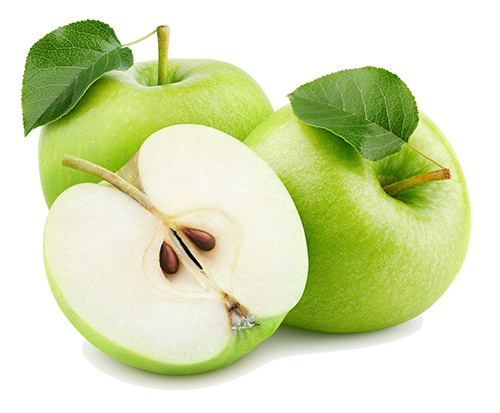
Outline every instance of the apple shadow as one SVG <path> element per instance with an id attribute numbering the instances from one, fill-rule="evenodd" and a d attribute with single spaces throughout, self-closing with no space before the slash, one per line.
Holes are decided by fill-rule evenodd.
<path id="1" fill-rule="evenodd" d="M 418 330 L 421 321 L 417 318 L 409 322 L 381 330 L 359 333 L 342 334 L 338 333 L 327 333 L 303 329 L 285 325 L 281 325 L 272 336 L 262 342 L 252 351 L 228 366 L 210 372 L 187 375 L 164 375 L 143 370 L 126 364 L 114 359 L 91 345 L 88 349 L 93 360 L 103 371 L 107 371 L 114 377 L 120 377 L 121 382 L 116 382 L 115 387 L 131 390 L 204 390 L 208 387 L 219 386 L 223 390 L 225 382 L 233 381 L 239 376 L 265 371 L 268 366 L 278 358 L 293 357 L 299 355 L 313 354 L 321 351 L 338 352 L 341 358 L 344 350 L 355 351 L 396 340 L 401 340 L 402 337 L 413 334 Z"/>
<path id="2" fill-rule="evenodd" d="M 384 329 L 355 333 L 327 333 L 319 331 L 309 330 L 282 324 L 271 337 L 261 343 L 257 347 L 251 354 L 259 350 L 260 353 L 275 353 L 283 355 L 314 352 L 326 348 L 340 351 L 344 348 L 360 348 L 374 345 L 374 343 L 388 342 L 392 340 L 399 340 L 404 336 L 413 334 L 419 325 L 419 317 L 408 322 Z"/>

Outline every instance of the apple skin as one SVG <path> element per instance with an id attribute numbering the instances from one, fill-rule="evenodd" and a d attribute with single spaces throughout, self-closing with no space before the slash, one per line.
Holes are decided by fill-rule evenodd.
<path id="1" fill-rule="evenodd" d="M 201 373 L 218 369 L 226 366 L 234 362 L 252 350 L 261 342 L 273 334 L 282 322 L 286 315 L 258 319 L 259 327 L 241 331 L 233 332 L 231 340 L 222 352 L 213 358 L 200 363 L 186 364 L 173 364 L 157 361 L 136 353 L 117 344 L 97 332 L 73 311 L 61 293 L 53 277 L 44 253 L 45 268 L 51 290 L 59 306 L 72 325 L 94 346 L 105 353 L 122 362 L 141 369 L 161 374 L 182 375 Z"/>
<path id="2" fill-rule="evenodd" d="M 137 151 L 145 139 L 159 129 L 176 124 L 200 124 L 218 129 L 242 141 L 259 124 L 273 112 L 272 106 L 262 89 L 250 76 L 240 69 L 227 63 L 213 60 L 193 60 L 171 59 L 168 63 L 168 75 L 167 84 L 157 87 L 157 61 L 142 62 L 136 64 L 126 72 L 114 71 L 105 75 L 93 84 L 78 103 L 68 114 L 56 121 L 46 125 L 41 129 L 39 143 L 39 168 L 42 187 L 46 203 L 50 207 L 60 193 L 72 185 L 85 182 L 98 182 L 97 178 L 81 172 L 62 167 L 61 163 L 64 153 L 83 158 L 113 171 L 120 169 Z"/>
<path id="3" fill-rule="evenodd" d="M 309 273 L 305 292 L 298 304 L 287 314 L 285 324 L 318 331 L 345 333 L 376 330 L 406 322 L 421 314 L 437 301 L 452 283 L 464 262 L 469 242 L 471 223 L 470 203 L 464 175 L 453 149 L 440 130 L 425 114 L 420 113 L 419 125 L 409 141 L 416 147 L 451 170 L 451 180 L 427 183 L 404 190 L 391 197 L 384 192 L 382 186 L 438 168 L 405 144 L 401 153 L 377 162 L 364 159 L 345 141 L 325 130 L 309 126 L 296 119 L 289 105 L 274 113 L 250 134 L 244 142 L 266 161 L 279 176 L 295 202 L 306 233 L 309 258 Z"/>

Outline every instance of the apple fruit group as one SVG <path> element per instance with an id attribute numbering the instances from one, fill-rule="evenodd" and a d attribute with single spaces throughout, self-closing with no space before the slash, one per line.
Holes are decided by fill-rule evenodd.
<path id="1" fill-rule="evenodd" d="M 244 144 L 220 131 L 200 125 L 176 125 L 158 131 L 146 140 L 135 156 L 116 174 L 83 160 L 66 155 L 63 160 L 66 165 L 105 180 L 112 185 L 87 183 L 72 186 L 58 197 L 49 212 L 44 233 L 44 256 L 47 275 L 54 296 L 68 319 L 93 345 L 115 358 L 136 367 L 158 373 L 185 374 L 209 371 L 229 364 L 248 352 L 274 332 L 288 312 L 299 300 L 307 280 L 307 254 L 305 237 L 298 213 L 286 189 L 271 168 Z"/>
<path id="2" fill-rule="evenodd" d="M 75 184 L 85 182 L 98 182 L 97 179 L 79 171 L 72 171 L 60 165 L 64 153 L 78 156 L 115 171 L 122 167 L 137 151 L 146 138 L 159 129 L 176 124 L 200 124 L 218 129 L 242 141 L 262 121 L 274 111 L 260 86 L 247 74 L 239 68 L 224 62 L 209 60 L 192 60 L 169 59 L 167 83 L 157 86 L 158 61 L 137 63 L 126 72 L 114 71 L 106 74 L 92 85 L 73 109 L 67 115 L 42 127 L 39 142 L 39 168 L 42 187 L 46 202 L 49 207 L 64 190 Z"/>
<path id="3" fill-rule="evenodd" d="M 408 321 L 428 309 L 448 288 L 460 270 L 468 247 L 471 223 L 470 201 L 462 169 L 451 146 L 437 126 L 424 114 L 420 112 L 420 122 L 409 140 L 412 144 L 451 169 L 451 180 L 427 183 L 409 188 L 390 196 L 383 190 L 384 186 L 436 169 L 433 164 L 405 145 L 400 153 L 375 163 L 362 157 L 347 142 L 326 130 L 309 126 L 298 120 L 288 104 L 273 114 L 251 133 L 245 142 L 274 169 L 288 190 L 300 214 L 307 239 L 309 259 L 309 275 L 304 295 L 284 320 L 286 324 L 309 329 L 330 332 L 358 332 L 380 329 Z"/>

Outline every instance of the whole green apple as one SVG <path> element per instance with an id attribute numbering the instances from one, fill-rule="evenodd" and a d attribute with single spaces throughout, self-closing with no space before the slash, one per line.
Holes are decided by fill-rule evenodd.
<path id="1" fill-rule="evenodd" d="M 325 130 L 306 125 L 295 117 L 289 105 L 270 116 L 244 141 L 273 168 L 289 191 L 302 219 L 308 244 L 309 272 L 305 294 L 284 320 L 286 324 L 309 329 L 330 332 L 358 332 L 380 329 L 406 322 L 428 309 L 448 288 L 460 270 L 468 247 L 471 223 L 470 203 L 464 175 L 453 149 L 440 130 L 425 114 L 421 113 L 418 127 L 410 138 L 411 144 L 445 165 L 451 172 L 451 180 L 428 183 L 409 188 L 390 196 L 381 187 L 436 169 L 433 164 L 405 145 L 401 153 L 377 162 L 370 161 L 362 157 L 344 140 Z"/>
<path id="2" fill-rule="evenodd" d="M 157 86 L 157 61 L 138 63 L 126 72 L 113 71 L 105 75 L 93 84 L 74 108 L 64 117 L 43 127 L 40 133 L 39 148 L 39 164 L 41 184 L 46 202 L 49 207 L 64 190 L 77 183 L 98 182 L 97 178 L 60 166 L 64 153 L 81 157 L 115 171 L 121 168 L 137 151 L 146 138 L 159 129 L 176 124 L 198 124 L 213 127 L 242 141 L 260 123 L 273 112 L 270 102 L 260 87 L 247 73 L 228 63 L 210 60 L 191 60 L 169 59 L 167 84 Z"/>

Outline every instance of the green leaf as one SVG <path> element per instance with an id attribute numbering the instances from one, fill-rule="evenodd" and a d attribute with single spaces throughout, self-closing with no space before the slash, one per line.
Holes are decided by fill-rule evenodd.
<path id="1" fill-rule="evenodd" d="M 126 70 L 133 65 L 133 57 L 130 48 L 122 47 L 113 29 L 107 24 L 94 20 L 87 20 L 69 24 L 59 28 L 48 34 L 32 46 L 27 57 L 23 79 L 22 94 L 23 119 L 25 136 L 35 128 L 56 120 L 68 113 L 77 103 L 92 83 L 111 70 Z"/>
<path id="2" fill-rule="evenodd" d="M 316 127 L 327 129 L 347 141 L 364 157 L 374 161 L 383 159 L 400 151 L 402 146 L 409 138 L 418 125 L 418 110 L 414 97 L 404 82 L 394 74 L 384 69 L 372 67 L 347 70 L 327 75 L 301 86 L 289 95 L 294 114 L 303 122 Z"/>

